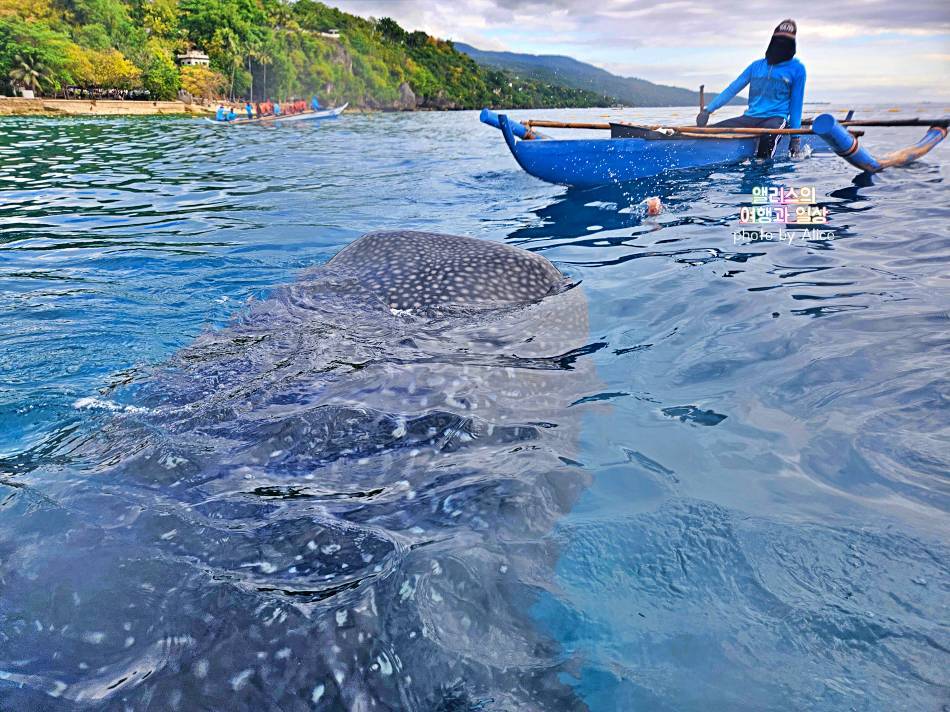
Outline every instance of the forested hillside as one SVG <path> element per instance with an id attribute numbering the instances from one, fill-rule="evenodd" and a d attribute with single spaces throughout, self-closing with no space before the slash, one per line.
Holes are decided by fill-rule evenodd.
<path id="1" fill-rule="evenodd" d="M 439 108 L 595 106 L 613 101 L 602 95 L 540 79 L 518 78 L 508 71 L 481 67 L 451 44 L 419 32 L 407 32 L 391 19 L 366 20 L 309 0 L 9 0 L 0 0 L 0 89 L 11 95 L 18 88 L 32 88 L 46 96 L 62 95 L 75 86 L 94 94 L 106 90 L 147 90 L 149 99 L 173 99 L 181 88 L 196 96 L 250 98 L 305 96 L 315 93 L 326 103 L 350 102 L 353 106 L 400 109 Z M 209 54 L 211 67 L 178 67 L 175 56 L 192 48 Z"/>

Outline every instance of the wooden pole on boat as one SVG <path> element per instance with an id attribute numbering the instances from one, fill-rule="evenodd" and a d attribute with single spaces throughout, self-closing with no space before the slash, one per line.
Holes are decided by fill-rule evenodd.
<path id="1" fill-rule="evenodd" d="M 806 128 L 792 129 L 743 128 L 721 127 L 643 125 L 621 124 L 652 131 L 666 129 L 679 133 L 700 133 L 712 135 L 722 134 L 767 135 L 803 135 L 812 134 L 813 130 Z M 950 126 L 950 119 L 909 119 L 876 121 L 872 120 L 844 121 L 838 123 L 843 126 L 860 127 L 946 127 Z M 610 130 L 611 123 L 567 122 L 544 120 L 528 120 L 521 123 L 527 128 L 536 127 L 576 129 Z"/>
<path id="2" fill-rule="evenodd" d="M 689 126 L 671 127 L 659 125 L 645 125 L 617 124 L 652 131 L 666 130 L 678 134 L 705 135 L 709 136 L 724 135 L 734 136 L 739 135 L 756 136 L 767 135 L 811 135 L 815 132 L 808 128 L 796 129 L 739 128 L 725 127 L 701 127 Z M 546 120 L 529 120 L 521 123 L 529 130 L 536 127 L 553 128 L 600 130 L 611 130 L 611 123 L 565 122 Z"/>
<path id="3" fill-rule="evenodd" d="M 610 123 L 567 122 L 545 120 L 527 120 L 522 122 L 524 126 L 529 128 L 538 127 L 557 128 L 610 130 Z"/>
<path id="4" fill-rule="evenodd" d="M 773 129 L 751 128 L 675 126 L 671 127 L 659 125 L 642 125 L 620 124 L 646 130 L 656 131 L 665 129 L 677 133 L 705 134 L 710 135 L 727 134 L 731 135 L 740 134 L 755 136 L 767 134 L 788 134 L 793 135 L 812 134 L 811 129 Z M 522 123 L 527 127 L 532 128 L 536 127 L 578 129 L 609 130 L 612 126 L 608 123 L 567 122 L 543 120 L 529 120 Z"/>
<path id="5" fill-rule="evenodd" d="M 839 122 L 842 126 L 887 127 L 927 127 L 936 126 L 946 128 L 950 125 L 950 119 L 946 118 L 942 119 L 923 119 L 916 118 L 912 119 L 884 120 L 847 120 Z"/>
<path id="6" fill-rule="evenodd" d="M 699 98 L 700 112 L 705 111 L 704 88 L 704 84 L 701 84 L 699 88 Z"/>

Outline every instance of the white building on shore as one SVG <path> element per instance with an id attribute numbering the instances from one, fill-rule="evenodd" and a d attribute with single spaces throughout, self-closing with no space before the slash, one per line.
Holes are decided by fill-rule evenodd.
<path id="1" fill-rule="evenodd" d="M 208 55 L 196 49 L 191 49 L 184 53 L 177 55 L 178 63 L 182 66 L 208 66 L 210 62 Z"/>

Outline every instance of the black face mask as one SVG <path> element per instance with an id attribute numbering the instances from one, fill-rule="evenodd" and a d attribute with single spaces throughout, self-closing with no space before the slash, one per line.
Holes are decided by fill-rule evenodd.
<path id="1" fill-rule="evenodd" d="M 788 61 L 793 58 L 796 52 L 796 44 L 795 40 L 789 37 L 777 36 L 773 36 L 767 49 L 765 57 L 769 65 L 773 65 Z"/>

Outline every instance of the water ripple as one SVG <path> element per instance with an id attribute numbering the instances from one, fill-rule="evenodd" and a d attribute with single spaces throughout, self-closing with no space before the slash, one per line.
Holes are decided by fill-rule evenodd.
<path id="1" fill-rule="evenodd" d="M 0 119 L 0 696 L 10 709 L 309 709 L 315 704 L 384 709 L 925 709 L 946 701 L 950 632 L 942 610 L 948 594 L 948 331 L 946 146 L 911 167 L 867 178 L 834 157 L 706 169 L 583 192 L 542 184 L 519 170 L 498 136 L 471 112 L 346 116 L 320 126 L 225 130 L 188 119 Z M 496 313 L 446 313 L 433 320 L 393 316 L 352 285 L 312 271 L 359 234 L 397 226 L 505 240 L 553 259 L 577 286 L 534 309 Z M 754 186 L 813 186 L 830 219 L 822 235 L 746 243 L 733 235 Z M 875 151 L 914 142 L 914 131 L 887 128 L 862 139 Z M 638 110 L 617 117 L 653 123 L 674 118 L 670 110 Z M 660 196 L 665 212 L 648 217 L 643 200 Z M 551 114 L 589 121 L 599 110 Z"/>

